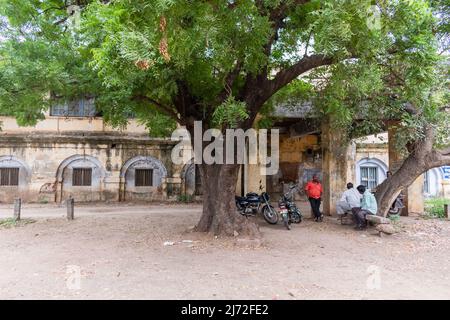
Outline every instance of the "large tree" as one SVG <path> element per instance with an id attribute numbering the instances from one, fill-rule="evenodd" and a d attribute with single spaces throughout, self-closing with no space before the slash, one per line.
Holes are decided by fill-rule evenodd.
<path id="1" fill-rule="evenodd" d="M 312 99 L 321 111 L 348 125 L 362 105 L 370 105 L 364 113 L 369 117 L 374 110 L 390 116 L 401 113 L 405 101 L 423 101 L 412 94 L 432 87 L 436 64 L 436 36 L 433 30 L 437 23 L 430 10 L 431 1 L 297 0 L 118 0 L 107 1 L 19 0 L 11 1 L 0 0 L 1 29 L 0 62 L 0 107 L 3 113 L 13 114 L 24 124 L 32 123 L 42 117 L 42 110 L 49 107 L 48 91 L 64 98 L 93 92 L 97 97 L 97 104 L 106 120 L 117 126 L 126 124 L 128 113 L 132 112 L 148 126 L 152 134 L 167 134 L 177 122 L 193 133 L 194 121 L 202 121 L 204 130 L 214 127 L 222 129 L 233 127 L 247 129 L 258 125 L 256 119 L 268 105 L 287 99 L 298 97 Z M 200 166 L 203 185 L 203 213 L 196 230 L 231 235 L 234 231 L 253 234 L 258 232 L 256 226 L 236 213 L 234 199 L 239 165 L 212 164 Z M 387 80 L 395 75 L 395 70 L 405 71 L 403 64 L 409 70 L 402 75 L 407 84 L 391 93 L 378 96 L 377 92 L 386 93 Z M 428 104 L 415 103 L 418 109 L 426 111 Z M 314 81 L 301 77 L 309 74 Z"/>
<path id="2" fill-rule="evenodd" d="M 450 26 L 450 0 L 430 1 L 426 9 L 420 16 L 403 16 L 408 23 L 408 31 L 399 33 L 392 32 L 392 36 L 401 38 L 403 50 L 389 49 L 387 55 L 375 56 L 370 60 L 361 61 L 356 64 L 346 62 L 333 66 L 334 72 L 315 72 L 311 77 L 321 84 L 315 102 L 319 112 L 333 114 L 337 126 L 346 131 L 348 138 L 390 130 L 396 151 L 404 158 L 393 168 L 394 174 L 377 187 L 376 194 L 379 205 L 379 215 L 387 215 L 390 206 L 401 191 L 407 188 L 421 175 L 428 170 L 450 164 L 450 79 L 449 74 L 450 40 L 449 36 Z"/>

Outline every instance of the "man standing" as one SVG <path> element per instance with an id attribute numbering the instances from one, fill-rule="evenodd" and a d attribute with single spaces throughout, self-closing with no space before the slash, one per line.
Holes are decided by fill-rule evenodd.
<path id="1" fill-rule="evenodd" d="M 356 188 L 362 196 L 361 203 L 361 208 L 354 208 L 353 213 L 356 221 L 356 225 L 355 229 L 359 230 L 363 230 L 366 226 L 366 215 L 369 214 L 375 215 L 378 209 L 377 207 L 377 203 L 376 199 L 372 193 L 368 190 L 366 190 L 366 186 L 360 185 Z"/>
<path id="2" fill-rule="evenodd" d="M 351 183 L 347 183 L 347 189 L 343 194 L 340 200 L 337 204 L 336 206 L 337 214 L 339 215 L 343 215 L 350 211 L 354 208 L 360 208 L 361 206 L 361 199 L 362 195 L 355 189 L 353 184 Z"/>
<path id="3" fill-rule="evenodd" d="M 320 213 L 321 196 L 323 191 L 322 186 L 318 179 L 317 175 L 313 175 L 313 176 L 312 180 L 307 183 L 305 187 L 305 190 L 311 206 L 312 211 L 315 217 L 314 221 L 318 222 L 323 220 L 323 216 L 321 212 Z"/>

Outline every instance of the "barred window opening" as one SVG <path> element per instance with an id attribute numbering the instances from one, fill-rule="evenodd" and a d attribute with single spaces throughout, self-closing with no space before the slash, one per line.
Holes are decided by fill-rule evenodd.
<path id="1" fill-rule="evenodd" d="M 138 187 L 144 187 L 153 186 L 153 169 L 135 169 L 135 186 Z"/>
<path id="2" fill-rule="evenodd" d="M 72 185 L 75 186 L 91 186 L 92 184 L 92 168 L 74 168 L 73 170 L 73 174 Z"/>
<path id="3" fill-rule="evenodd" d="M 0 168 L 0 186 L 18 186 L 19 184 L 19 168 Z"/>
<path id="4" fill-rule="evenodd" d="M 361 184 L 365 186 L 367 188 L 371 190 L 375 188 L 378 184 L 378 169 L 375 167 L 361 167 L 360 170 L 361 180 Z"/>
<path id="5" fill-rule="evenodd" d="M 51 107 L 50 114 L 52 116 L 77 117 L 96 117 L 97 113 L 95 106 L 95 99 L 86 97 L 87 98 L 81 98 L 77 100 L 71 100 L 60 103 L 56 103 Z"/>

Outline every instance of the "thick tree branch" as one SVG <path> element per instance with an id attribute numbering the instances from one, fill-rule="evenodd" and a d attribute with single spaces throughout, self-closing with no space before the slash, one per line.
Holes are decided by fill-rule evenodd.
<path id="1" fill-rule="evenodd" d="M 302 74 L 313 69 L 318 67 L 335 63 L 333 58 L 317 54 L 301 58 L 298 62 L 291 66 L 278 72 L 273 79 L 268 79 L 266 74 L 263 73 L 255 77 L 248 75 L 246 82 L 246 87 L 244 87 L 245 96 L 243 98 L 248 107 L 249 117 L 244 124 L 246 128 L 251 127 L 257 114 L 265 102 L 266 102 L 278 91 Z"/>
<path id="2" fill-rule="evenodd" d="M 134 97 L 133 96 L 133 100 L 141 102 L 149 103 L 155 106 L 161 112 L 171 117 L 175 120 L 179 122 L 180 122 L 180 119 L 177 112 L 172 108 L 163 104 L 152 98 L 143 95 L 139 95 Z"/>
<path id="3" fill-rule="evenodd" d="M 446 166 L 446 165 L 450 165 L 450 154 L 446 153 L 443 153 L 437 150 L 433 150 L 427 157 L 427 170 L 437 167 Z M 449 152 L 450 152 L 450 151 L 446 151 Z"/>
<path id="4" fill-rule="evenodd" d="M 308 56 L 302 58 L 298 62 L 291 66 L 278 72 L 274 78 L 268 82 L 268 87 L 270 95 L 272 95 L 295 79 L 302 74 L 313 69 L 321 66 L 330 65 L 334 63 L 336 59 L 319 54 Z"/>
<path id="5" fill-rule="evenodd" d="M 288 1 L 282 1 L 277 7 L 268 9 L 264 5 L 263 0 L 256 0 L 255 4 L 258 9 L 259 13 L 263 16 L 268 16 L 269 21 L 272 23 L 272 33 L 268 41 L 264 47 L 264 51 L 268 57 L 270 55 L 273 44 L 278 40 L 278 36 L 279 30 L 285 27 L 285 23 L 284 20 L 287 16 L 290 10 L 297 6 L 305 4 L 311 1 L 309 0 L 296 0 L 292 2 Z"/>
<path id="6" fill-rule="evenodd" d="M 438 150 L 441 154 L 446 155 L 450 155 L 450 147 L 447 148 Z"/>
<path id="7" fill-rule="evenodd" d="M 232 71 L 230 71 L 228 75 L 225 77 L 224 82 L 224 88 L 221 93 L 220 93 L 218 98 L 219 102 L 219 104 L 223 102 L 231 93 L 234 82 L 239 75 L 241 71 L 243 65 L 243 61 L 237 61 L 235 66 Z"/>

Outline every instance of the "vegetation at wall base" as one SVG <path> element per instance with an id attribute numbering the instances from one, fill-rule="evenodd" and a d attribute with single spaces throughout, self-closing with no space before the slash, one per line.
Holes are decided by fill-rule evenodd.
<path id="1" fill-rule="evenodd" d="M 0 219 L 0 228 L 7 228 L 20 227 L 25 226 L 32 223 L 35 223 L 36 221 L 32 219 L 25 219 L 17 220 L 13 218 L 7 218 L 5 219 Z"/>
<path id="2" fill-rule="evenodd" d="M 425 216 L 429 218 L 437 218 L 442 219 L 446 218 L 446 216 L 444 210 L 444 205 L 447 204 L 450 208 L 450 199 L 444 198 L 432 198 L 425 200 Z"/>

